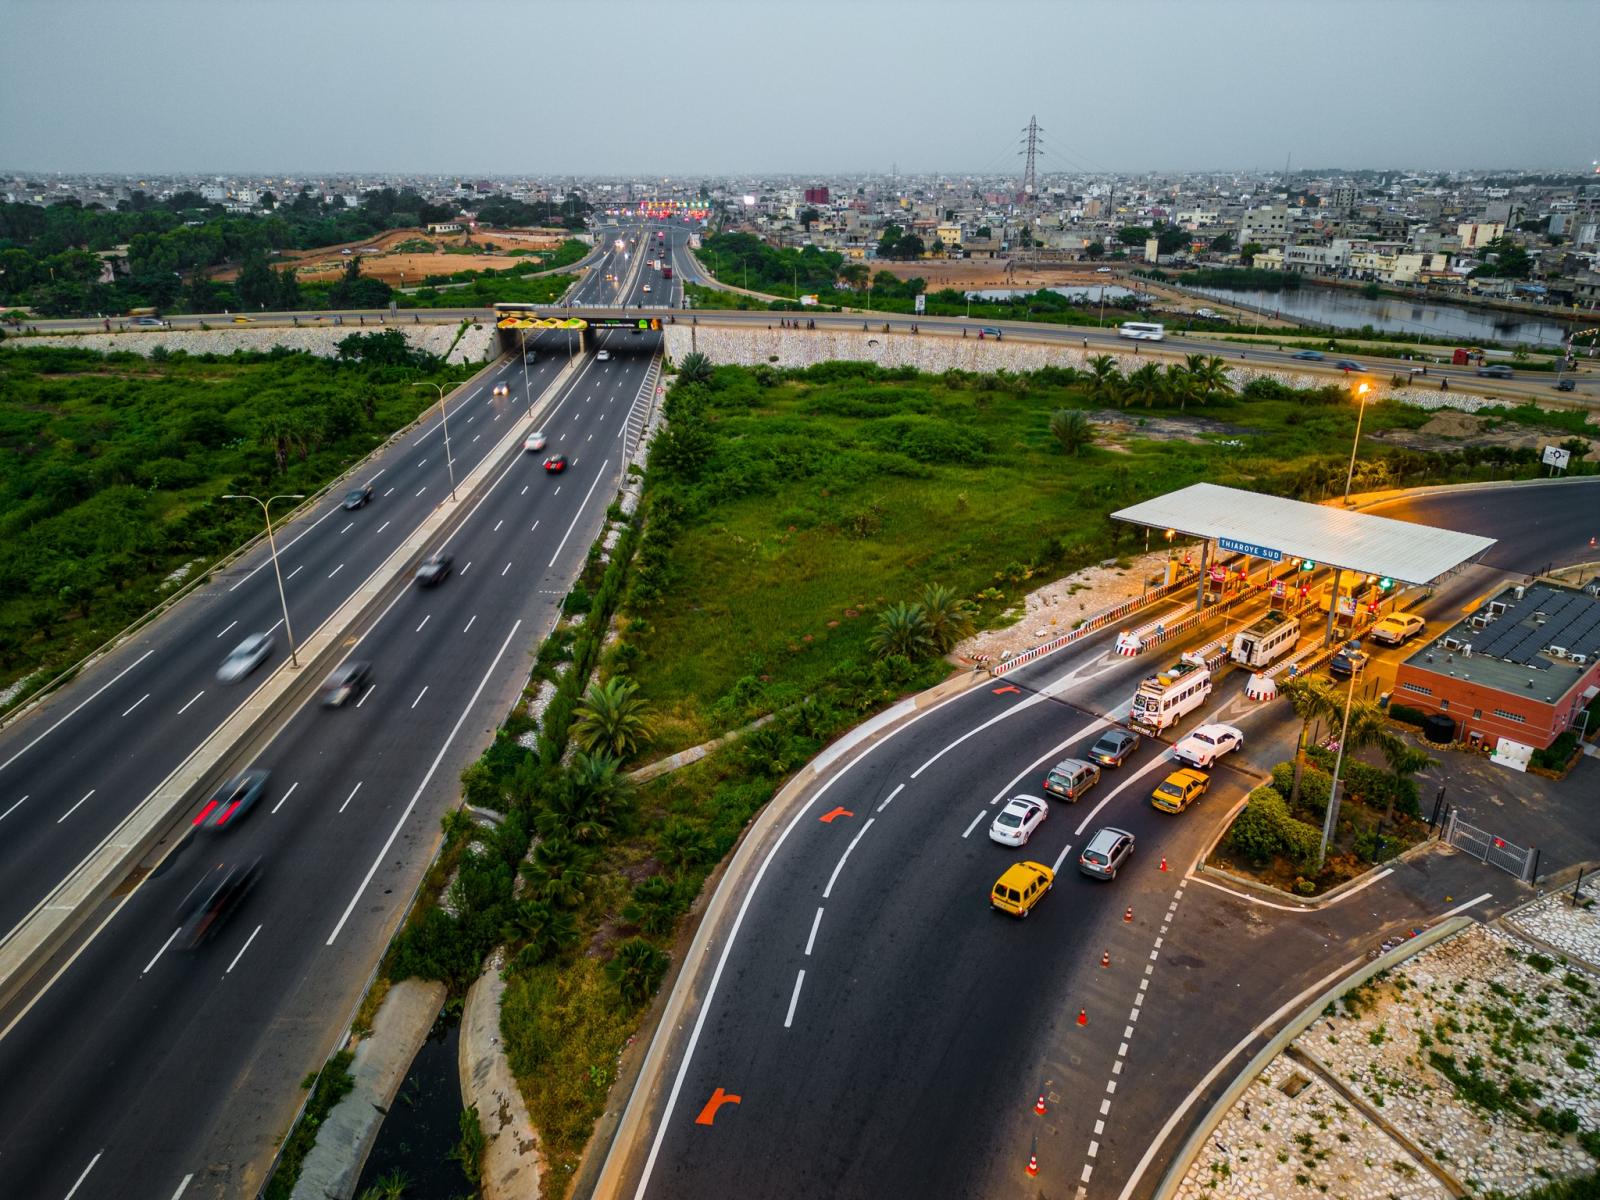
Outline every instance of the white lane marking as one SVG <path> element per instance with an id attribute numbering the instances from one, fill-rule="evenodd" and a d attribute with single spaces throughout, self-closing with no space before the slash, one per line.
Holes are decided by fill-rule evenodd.
<path id="1" fill-rule="evenodd" d="M 567 531 L 558 545 L 549 565 L 553 567 L 566 543 L 570 537 L 590 498 L 604 475 L 609 464 L 609 458 L 602 463 L 584 499 L 580 504 Z"/>
<path id="2" fill-rule="evenodd" d="M 340 535 L 344 533 L 349 531 L 349 529 L 353 528 L 354 522 L 352 521 L 339 531 Z"/>
<path id="3" fill-rule="evenodd" d="M 962 838 L 965 839 L 970 835 L 987 814 L 985 810 L 980 810 L 977 815 L 962 834 Z"/>
<path id="4" fill-rule="evenodd" d="M 0 813 L 0 820 L 4 820 L 8 816 L 17 808 L 29 798 L 31 794 L 25 794 L 8 808 L 4 813 Z"/>
<path id="5" fill-rule="evenodd" d="M 1040 767 L 1057 759 L 1059 755 L 1076 741 L 1096 733 L 1100 728 L 1111 723 L 1109 719 L 1103 718 L 1092 721 L 1076 730 L 1066 738 L 1037 758 L 1016 775 L 1001 789 L 994 796 L 989 803 L 992 806 L 1007 798 L 1015 787 L 1027 776 L 1037 772 Z"/>
<path id="6" fill-rule="evenodd" d="M 431 618 L 431 613 L 424 617 L 422 621 L 418 626 L 415 632 L 420 633 L 422 629 L 428 622 Z"/>
<path id="7" fill-rule="evenodd" d="M 592 432 L 586 438 L 587 441 L 592 441 L 594 436 Z"/>
<path id="8" fill-rule="evenodd" d="M 304 569 L 304 564 L 297 566 L 291 571 L 289 575 L 285 577 L 285 581 L 292 580 L 294 576 Z"/>
<path id="9" fill-rule="evenodd" d="M 810 956 L 813 948 L 824 909 L 819 906 L 816 911 L 810 933 L 807 940 L 804 952 L 806 956 Z"/>
<path id="10" fill-rule="evenodd" d="M 1273 902 L 1224 886 L 1214 881 L 1194 876 L 1191 881 L 1210 887 L 1233 898 L 1261 907 L 1303 915 L 1315 910 Z M 1356 887 L 1335 897 L 1324 909 L 1343 900 L 1387 876 L 1393 873 L 1393 868 L 1386 868 L 1380 872 L 1375 873 Z"/>
<path id="11" fill-rule="evenodd" d="M 414 701 L 410 708 L 414 710 L 425 694 L 428 689 L 429 685 L 425 685 Z"/>
<path id="12" fill-rule="evenodd" d="M 232 621 L 217 634 L 215 638 L 219 639 L 224 636 L 239 623 L 237 619 Z"/>
<path id="13" fill-rule="evenodd" d="M 167 939 L 141 972 L 141 975 L 147 974 L 154 966 L 164 952 L 172 943 L 181 931 L 181 925 L 174 929 Z"/>
<path id="14" fill-rule="evenodd" d="M 0 1033 L 0 1043 L 22 1022 L 32 1009 L 72 966 L 88 947 L 116 917 L 137 889 L 137 885 L 124 894 L 111 911 L 89 937 L 81 942 L 66 962 L 62 964 L 41 989 L 37 990 L 12 1020 Z"/>
<path id="15" fill-rule="evenodd" d="M 788 1008 L 784 1023 L 785 1028 L 791 1028 L 805 974 L 802 968 L 798 973 L 795 985 Z"/>
<path id="16" fill-rule="evenodd" d="M 1128 1052 L 1129 1047 L 1128 1043 L 1125 1041 L 1120 1044 L 1118 1052 L 1117 1051 L 1119 1057 L 1125 1057 Z"/>
<path id="17" fill-rule="evenodd" d="M 392 829 L 327 940 L 325 945 L 331 946 L 337 938 L 390 850 L 402 827 L 409 818 L 456 737 L 510 645 L 522 622 L 519 618 L 515 623 L 456 722 L 403 812 Z"/>
<path id="18" fill-rule="evenodd" d="M 426 490 L 426 485 L 416 493 L 414 498 L 419 498 Z"/>
<path id="19" fill-rule="evenodd" d="M 1058 875 L 1062 864 L 1072 849 L 1072 845 L 1069 842 L 1062 850 L 1053 863 L 1052 870 L 1053 875 Z"/>
<path id="20" fill-rule="evenodd" d="M 476 619 L 476 613 L 469 620 L 463 630 L 463 635 L 469 631 Z"/>
<path id="21" fill-rule="evenodd" d="M 558 485 L 555 490 L 554 495 L 559 495 L 561 490 L 561 485 Z"/>
<path id="22" fill-rule="evenodd" d="M 274 633 L 279 627 L 283 625 L 283 619 L 280 617 L 269 629 L 266 633 Z"/>
<path id="23" fill-rule="evenodd" d="M 367 689 L 358 700 L 355 707 L 359 709 L 367 698 L 375 691 L 375 685 L 369 685 Z"/>
<path id="24" fill-rule="evenodd" d="M 1157 769 L 1170 768 L 1171 762 L 1164 754 L 1155 758 L 1143 768 L 1128 777 L 1104 796 L 1098 804 L 1088 812 L 1074 832 L 1074 836 L 1081 836 L 1086 828 L 1109 802 L 1144 776 Z"/>
<path id="25" fill-rule="evenodd" d="M 72 1187 L 66 1195 L 65 1200 L 71 1200 L 71 1198 L 77 1191 L 97 1163 L 100 1158 L 103 1154 L 103 1150 L 96 1153 Z"/>
<path id="26" fill-rule="evenodd" d="M 338 811 L 342 813 L 357 793 L 365 780 L 358 782 L 352 790 L 344 803 L 340 807 Z"/>
<path id="27" fill-rule="evenodd" d="M 263 926 L 259 923 L 252 932 L 225 971 L 225 974 L 229 974 L 238 963 Z"/>
<path id="28" fill-rule="evenodd" d="M 465 573 L 469 570 L 472 563 L 470 560 L 461 570 L 461 575 L 465 576 Z"/>
<path id="29" fill-rule="evenodd" d="M 426 464 L 428 458 L 424 458 L 416 465 L 420 468 Z"/>
<path id="30" fill-rule="evenodd" d="M 147 693 L 121 714 L 125 717 L 135 710 L 151 695 Z"/>
<path id="31" fill-rule="evenodd" d="M 497 533 L 503 524 L 503 518 L 497 522 L 492 531 Z"/>
<path id="32" fill-rule="evenodd" d="M 470 442 L 475 443 L 481 437 L 481 433 L 474 435 Z"/>
<path id="33" fill-rule="evenodd" d="M 536 532 L 538 526 L 540 522 L 536 520 L 533 525 L 530 529 L 530 532 Z"/>
<path id="34" fill-rule="evenodd" d="M 1046 692 L 1041 690 L 1012 705 L 988 720 L 974 727 L 939 750 L 911 773 L 911 778 L 915 779 L 947 753 L 954 749 L 968 739 L 986 731 L 989 727 L 1026 710 L 1036 704 L 1043 702 L 1049 698 Z"/>
<path id="35" fill-rule="evenodd" d="M 1102 1099 L 1100 1110 L 1101 1115 L 1108 1115 L 1111 1107 L 1111 1101 L 1108 1099 Z"/>
<path id="36" fill-rule="evenodd" d="M 904 788 L 906 784 L 902 783 L 897 785 L 885 800 L 876 809 L 877 812 L 882 812 L 888 805 Z"/>
<path id="37" fill-rule="evenodd" d="M 342 569 L 345 564 L 341 562 L 328 576 L 329 579 L 333 578 Z"/>
<path id="38" fill-rule="evenodd" d="M 94 794 L 97 789 L 91 788 L 82 798 L 58 818 L 57 823 L 59 824 L 63 822 L 79 807 Z"/>
<path id="39" fill-rule="evenodd" d="M 1441 914 L 1433 920 L 1434 924 L 1451 917 L 1492 898 L 1493 893 L 1483 893 L 1477 897 L 1461 904 Z"/>
<path id="40" fill-rule="evenodd" d="M 843 867 L 851 852 L 874 822 L 876 818 L 869 818 L 846 848 L 831 874 L 823 895 L 823 899 L 830 898 L 832 889 Z"/>
<path id="41" fill-rule="evenodd" d="M 386 520 L 379 528 L 375 533 L 380 533 L 387 528 L 392 521 Z"/>
<path id="42" fill-rule="evenodd" d="M 287 790 L 279 801 L 269 812 L 276 813 L 282 806 L 297 788 L 299 781 L 295 781 Z"/>
<path id="43" fill-rule="evenodd" d="M 331 507 L 327 512 L 308 524 L 290 540 L 285 543 L 282 550 L 277 552 L 280 559 L 301 540 L 308 535 L 325 520 L 342 510 Z M 262 561 L 242 577 L 228 590 L 230 594 L 246 583 L 271 562 L 271 555 L 263 557 Z"/>
<path id="44" fill-rule="evenodd" d="M 193 1173 L 185 1175 L 170 1200 L 180 1200 L 193 1178 Z"/>
<path id="45" fill-rule="evenodd" d="M 396 490 L 396 486 L 392 486 L 382 495 L 386 498 L 390 495 Z"/>
<path id="46" fill-rule="evenodd" d="M 531 485 L 524 486 L 524 487 L 519 495 L 526 495 Z"/>

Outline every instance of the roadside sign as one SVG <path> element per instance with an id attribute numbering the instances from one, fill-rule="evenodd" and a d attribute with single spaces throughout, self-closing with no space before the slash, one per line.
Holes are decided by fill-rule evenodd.
<path id="1" fill-rule="evenodd" d="M 1283 557 L 1282 552 L 1275 549 L 1226 538 L 1219 538 L 1218 543 L 1220 550 L 1225 551 L 1244 554 L 1253 557 L 1266 559 L 1272 561 L 1281 561 Z"/>
<path id="2" fill-rule="evenodd" d="M 914 300 L 914 312 L 919 315 L 925 314 L 925 309 L 926 299 L 925 294 L 918 293 Z"/>
<path id="3" fill-rule="evenodd" d="M 1563 470 L 1567 469 L 1570 459 L 1570 452 L 1560 447 L 1554 446 L 1547 446 L 1543 448 L 1542 463 L 1553 468 Z"/>

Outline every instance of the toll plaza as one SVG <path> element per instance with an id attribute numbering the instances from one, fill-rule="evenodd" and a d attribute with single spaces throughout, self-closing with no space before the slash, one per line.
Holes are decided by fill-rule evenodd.
<path id="1" fill-rule="evenodd" d="M 1378 598 L 1392 598 L 1401 586 L 1424 587 L 1479 556 L 1495 543 L 1495 539 L 1207 483 L 1199 483 L 1112 513 L 1113 519 L 1200 541 L 1200 559 L 1194 606 L 1196 619 L 1206 611 L 1209 596 L 1219 600 L 1233 570 L 1245 581 L 1265 567 L 1261 586 L 1269 588 L 1274 598 L 1287 598 L 1292 587 L 1303 593 L 1311 579 L 1331 578 L 1324 646 L 1331 644 L 1340 619 L 1354 625 L 1361 600 L 1375 590 Z M 1373 599 L 1368 611 L 1375 616 L 1380 599 Z"/>

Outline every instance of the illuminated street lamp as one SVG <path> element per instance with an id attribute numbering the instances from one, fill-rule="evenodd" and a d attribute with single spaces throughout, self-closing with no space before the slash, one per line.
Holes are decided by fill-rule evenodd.
<path id="1" fill-rule="evenodd" d="M 1348 507 L 1353 478 L 1353 472 L 1356 459 L 1362 421 L 1366 399 L 1370 389 L 1368 383 L 1362 382 L 1356 388 L 1356 396 L 1358 400 L 1358 418 L 1344 493 L 1344 502 Z"/>
<path id="2" fill-rule="evenodd" d="M 264 501 L 254 495 L 236 494 L 227 494 L 221 498 L 225 500 L 248 500 L 256 502 L 262 507 L 265 519 L 270 552 L 279 591 L 292 668 L 298 669 L 295 645 L 289 618 L 282 577 L 276 552 L 274 533 L 269 508 L 271 502 L 281 499 L 300 500 L 306 497 L 302 494 L 275 495 Z"/>

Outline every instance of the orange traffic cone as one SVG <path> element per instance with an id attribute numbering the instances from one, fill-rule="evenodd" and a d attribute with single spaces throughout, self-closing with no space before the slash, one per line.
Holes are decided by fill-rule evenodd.
<path id="1" fill-rule="evenodd" d="M 1163 856 L 1160 862 L 1160 871 L 1164 872 L 1168 871 L 1167 857 Z"/>
<path id="2" fill-rule="evenodd" d="M 1126 908 L 1124 919 L 1125 922 L 1131 922 L 1133 919 L 1133 910 L 1131 905 Z"/>
<path id="3" fill-rule="evenodd" d="M 1080 1012 L 1077 1019 L 1077 1024 L 1081 1026 L 1087 1026 L 1087 1016 L 1085 1008 L 1080 1008 Z"/>
<path id="4" fill-rule="evenodd" d="M 1031 1153 L 1028 1162 L 1026 1169 L 1026 1174 L 1030 1177 L 1036 1177 L 1038 1174 L 1038 1167 L 1036 1154 Z"/>
<path id="5" fill-rule="evenodd" d="M 1101 963 L 1101 967 L 1110 967 L 1110 961 L 1109 950 L 1103 952 Z"/>
<path id="6" fill-rule="evenodd" d="M 1045 1115 L 1047 1111 L 1044 1094 L 1040 1094 L 1034 1107 L 1034 1111 L 1040 1115 Z"/>

